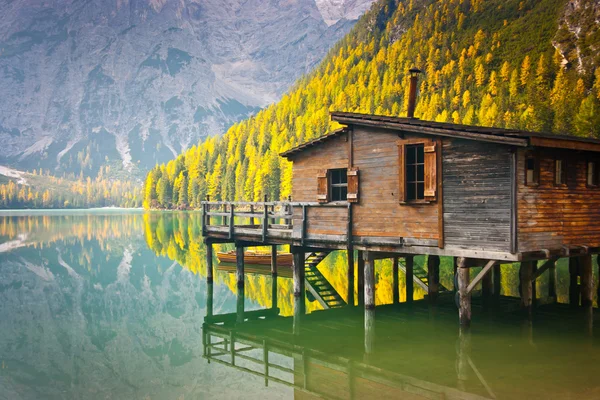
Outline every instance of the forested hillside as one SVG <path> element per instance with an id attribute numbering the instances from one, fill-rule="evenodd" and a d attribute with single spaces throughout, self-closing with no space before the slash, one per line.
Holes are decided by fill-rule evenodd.
<path id="1" fill-rule="evenodd" d="M 291 193 L 291 164 L 277 156 L 281 151 L 326 133 L 335 127 L 329 120 L 329 111 L 334 110 L 401 116 L 406 114 L 407 70 L 414 65 L 423 70 L 416 116 L 421 119 L 599 137 L 600 133 L 600 74 L 596 68 L 600 58 L 599 8 L 595 1 L 517 0 L 383 0 L 376 3 L 347 36 L 328 55 L 317 70 L 299 81 L 281 101 L 265 109 L 252 118 L 235 125 L 222 137 L 215 136 L 192 148 L 167 164 L 155 167 L 147 176 L 144 191 L 144 207 L 182 208 L 195 207 L 208 195 L 215 200 L 260 200 L 265 195 L 270 199 L 284 198 Z"/>

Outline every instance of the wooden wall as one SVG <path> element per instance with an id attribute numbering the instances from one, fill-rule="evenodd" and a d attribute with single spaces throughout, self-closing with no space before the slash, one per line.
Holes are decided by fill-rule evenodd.
<path id="1" fill-rule="evenodd" d="M 348 168 L 348 144 L 346 135 L 340 135 L 303 152 L 293 160 L 292 196 L 293 202 L 317 202 L 317 179 L 318 171 L 325 169 Z M 309 236 L 314 235 L 345 235 L 347 231 L 347 210 L 344 206 L 339 208 L 323 207 L 309 207 L 308 212 L 307 232 Z M 300 207 L 294 207 L 294 229 L 301 229 L 302 217 Z"/>
<path id="2" fill-rule="evenodd" d="M 497 144 L 456 139 L 444 139 L 442 155 L 444 240 L 447 247 L 457 247 L 481 250 L 510 251 L 511 213 L 511 155 L 507 146 Z"/>
<path id="3" fill-rule="evenodd" d="M 437 203 L 401 205 L 398 198 L 399 185 L 399 163 L 398 144 L 399 138 L 396 132 L 385 130 L 376 131 L 376 128 L 354 127 L 354 166 L 359 167 L 359 201 L 358 206 L 353 207 L 353 235 L 358 236 L 385 237 L 398 237 L 431 240 L 439 240 L 438 209 Z"/>
<path id="4" fill-rule="evenodd" d="M 540 180 L 539 186 L 525 186 L 525 162 L 526 150 L 519 150 L 517 156 L 518 208 L 517 212 L 518 220 L 518 250 L 522 252 L 546 249 L 560 249 L 563 245 L 568 246 L 586 245 L 591 246 L 600 246 L 600 188 L 588 188 L 586 184 L 587 162 L 588 154 L 581 152 L 539 148 Z M 554 186 L 554 162 L 556 155 L 567 155 L 567 179 L 571 181 L 569 185 L 559 186 Z"/>

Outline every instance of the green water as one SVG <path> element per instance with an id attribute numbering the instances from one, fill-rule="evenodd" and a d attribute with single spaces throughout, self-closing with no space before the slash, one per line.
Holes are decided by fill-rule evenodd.
<path id="1" fill-rule="evenodd" d="M 96 212 L 43 212 L 0 215 L 0 399 L 193 399 L 216 398 L 403 398 L 600 399 L 600 359 L 595 316 L 565 304 L 538 306 L 531 322 L 524 321 L 510 301 L 487 312 L 475 306 L 472 330 L 460 334 L 455 307 L 446 298 L 435 307 L 419 300 L 412 306 L 392 303 L 391 262 L 376 262 L 376 311 L 368 315 L 359 306 L 324 311 L 317 301 L 305 300 L 306 314 L 295 314 L 289 267 L 281 267 L 276 282 L 267 274 L 247 274 L 243 296 L 237 293 L 235 278 L 225 267 L 217 268 L 213 285 L 207 284 L 199 213 Z M 344 298 L 348 299 L 344 253 L 331 253 L 318 268 Z M 518 266 L 502 266 L 502 295 L 517 296 Z M 559 304 L 568 302 L 568 269 L 563 261 L 558 266 L 557 292 Z M 442 259 L 441 284 L 452 290 L 452 260 Z M 546 275 L 536 284 L 540 305 L 548 290 Z M 400 275 L 399 288 L 403 302 L 405 283 Z M 416 287 L 415 298 L 421 299 L 425 293 Z"/>

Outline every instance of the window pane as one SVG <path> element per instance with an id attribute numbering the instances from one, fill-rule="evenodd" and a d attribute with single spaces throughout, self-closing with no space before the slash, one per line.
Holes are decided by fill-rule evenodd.
<path id="1" fill-rule="evenodd" d="M 588 186 L 594 186 L 598 184 L 597 178 L 597 174 L 596 163 L 594 162 L 588 162 L 587 177 L 587 182 Z"/>
<path id="2" fill-rule="evenodd" d="M 408 164 L 413 164 L 416 162 L 415 151 L 416 151 L 414 146 L 407 146 L 406 149 L 406 157 L 407 155 L 406 162 Z"/>
<path id="3" fill-rule="evenodd" d="M 533 158 L 528 158 L 527 161 L 527 170 L 534 170 L 535 166 L 535 162 Z"/>
<path id="4" fill-rule="evenodd" d="M 527 184 L 534 183 L 534 171 L 528 169 L 527 172 Z"/>
<path id="5" fill-rule="evenodd" d="M 420 163 L 424 163 L 424 145 L 418 145 L 420 146 L 416 146 L 417 156 L 417 162 Z"/>
<path id="6" fill-rule="evenodd" d="M 408 184 L 407 187 L 407 200 L 412 200 L 416 199 L 416 194 L 415 190 L 416 188 L 414 184 Z"/>
<path id="7" fill-rule="evenodd" d="M 424 199 L 424 183 L 417 183 L 417 199 Z"/>
<path id="8" fill-rule="evenodd" d="M 406 168 L 406 179 L 407 183 L 414 182 L 416 178 L 415 171 L 415 166 L 413 165 L 407 165 Z"/>
<path id="9" fill-rule="evenodd" d="M 422 182 L 424 181 L 424 166 L 422 163 L 421 165 L 417 165 L 417 181 Z"/>
<path id="10" fill-rule="evenodd" d="M 347 184 L 347 171 L 345 170 L 341 170 L 340 173 L 340 182 L 344 184 Z"/>
<path id="11" fill-rule="evenodd" d="M 339 188 L 341 189 L 340 200 L 344 201 L 347 200 L 347 187 L 344 186 L 344 187 Z"/>

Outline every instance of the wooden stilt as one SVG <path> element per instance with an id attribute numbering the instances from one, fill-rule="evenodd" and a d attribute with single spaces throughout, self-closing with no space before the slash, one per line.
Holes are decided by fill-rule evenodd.
<path id="1" fill-rule="evenodd" d="M 553 298 L 555 302 L 557 297 L 556 290 L 556 261 L 552 260 L 550 265 L 548 269 L 549 278 L 548 283 L 548 297 Z"/>
<path id="2" fill-rule="evenodd" d="M 375 309 L 375 286 L 374 263 L 374 259 L 368 251 L 363 254 L 364 262 L 364 293 L 365 309 Z"/>
<path id="3" fill-rule="evenodd" d="M 355 285 L 354 274 L 355 267 L 354 262 L 354 252 L 352 248 L 347 249 L 347 258 L 348 262 L 347 269 L 347 284 L 348 282 L 347 291 L 347 302 L 348 306 L 354 306 L 354 289 Z"/>
<path id="4" fill-rule="evenodd" d="M 375 341 L 375 310 L 371 309 L 365 308 L 365 321 L 364 330 L 365 328 L 364 337 L 365 354 L 368 358 L 368 355 L 372 354 Z"/>
<path id="5" fill-rule="evenodd" d="M 236 323 L 243 323 L 244 321 L 244 311 L 245 295 L 244 286 L 239 286 L 239 284 L 237 290 L 236 319 Z"/>
<path id="6" fill-rule="evenodd" d="M 471 340 L 471 331 L 465 327 L 461 326 L 459 329 L 459 333 L 456 348 L 456 361 L 457 383 L 457 387 L 459 390 L 466 391 L 466 383 L 468 379 L 469 363 L 468 361 L 470 356 Z"/>
<path id="7" fill-rule="evenodd" d="M 278 304 L 278 279 L 276 275 L 272 276 L 271 288 L 272 296 L 271 294 L 272 301 L 271 308 L 273 309 L 277 308 Z"/>
<path id="8" fill-rule="evenodd" d="M 358 305 L 364 305 L 364 251 L 358 251 L 357 268 L 357 274 L 358 272 L 357 282 Z"/>
<path id="9" fill-rule="evenodd" d="M 535 307 L 537 300 L 537 280 L 536 275 L 538 267 L 537 265 L 537 261 L 532 261 L 531 263 L 532 275 L 532 308 Z"/>
<path id="10" fill-rule="evenodd" d="M 481 282 L 482 286 L 482 296 L 483 308 L 487 308 L 491 305 L 493 292 L 493 272 L 491 271 L 483 277 Z"/>
<path id="11" fill-rule="evenodd" d="M 493 271 L 493 290 L 494 298 L 498 301 L 500 297 L 501 291 L 501 265 L 499 264 L 494 266 Z"/>
<path id="12" fill-rule="evenodd" d="M 467 259 L 462 257 L 458 258 L 457 273 L 458 290 L 459 300 L 459 321 L 461 326 L 468 327 L 471 321 L 471 295 L 467 289 L 469 285 L 470 275 L 469 267 L 467 269 Z"/>
<path id="13" fill-rule="evenodd" d="M 276 245 L 272 245 L 271 248 L 271 272 L 272 276 L 277 276 L 277 247 Z"/>
<path id="14" fill-rule="evenodd" d="M 581 306 L 587 308 L 592 307 L 593 301 L 593 287 L 592 264 L 592 255 L 585 255 L 580 257 L 579 258 L 579 262 L 581 282 Z"/>
<path id="15" fill-rule="evenodd" d="M 578 281 L 579 272 L 578 257 L 569 257 L 569 272 L 570 276 L 569 295 L 569 304 L 574 307 L 579 306 L 579 299 L 580 295 Z"/>
<path id="16" fill-rule="evenodd" d="M 236 273 L 237 287 L 239 288 L 243 288 L 244 286 L 244 247 L 238 246 L 236 246 Z"/>
<path id="17" fill-rule="evenodd" d="M 521 308 L 526 316 L 531 316 L 532 306 L 532 299 L 533 291 L 532 286 L 533 270 L 533 266 L 531 261 L 526 261 L 520 263 L 520 271 L 519 275 L 520 279 L 520 288 Z"/>
<path id="18" fill-rule="evenodd" d="M 393 304 L 395 304 L 399 303 L 400 299 L 399 294 L 399 259 L 398 257 L 393 257 L 392 260 L 392 272 L 393 278 L 392 276 L 393 281 L 392 286 L 393 284 Z"/>
<path id="19" fill-rule="evenodd" d="M 300 329 L 302 317 L 304 313 L 305 296 L 294 296 L 294 304 L 293 327 L 293 334 L 298 335 L 300 334 Z"/>
<path id="20" fill-rule="evenodd" d="M 213 280 L 213 247 L 212 242 L 208 241 L 206 243 L 206 254 L 207 276 L 207 282 L 212 284 Z"/>
<path id="21" fill-rule="evenodd" d="M 301 249 L 295 249 L 293 255 L 293 288 L 295 297 L 304 297 L 305 289 L 305 254 L 304 249 L 300 248 Z"/>
<path id="22" fill-rule="evenodd" d="M 414 256 L 405 256 L 406 276 L 405 278 L 406 282 L 406 303 L 413 303 L 414 291 L 414 273 L 413 275 L 414 267 Z"/>
<path id="23" fill-rule="evenodd" d="M 457 279 L 458 260 L 458 257 L 453 257 L 453 276 L 454 278 L 453 283 L 454 283 L 453 287 L 453 291 L 454 293 L 458 292 Z"/>
<path id="24" fill-rule="evenodd" d="M 206 316 L 209 317 L 213 316 L 213 304 L 214 292 L 213 283 L 211 282 L 212 283 L 208 283 L 207 288 L 206 309 Z"/>
<path id="25" fill-rule="evenodd" d="M 430 302 L 435 302 L 437 298 L 439 291 L 439 274 L 440 260 L 439 256 L 433 255 L 429 255 L 427 259 L 428 273 L 428 295 Z"/>

